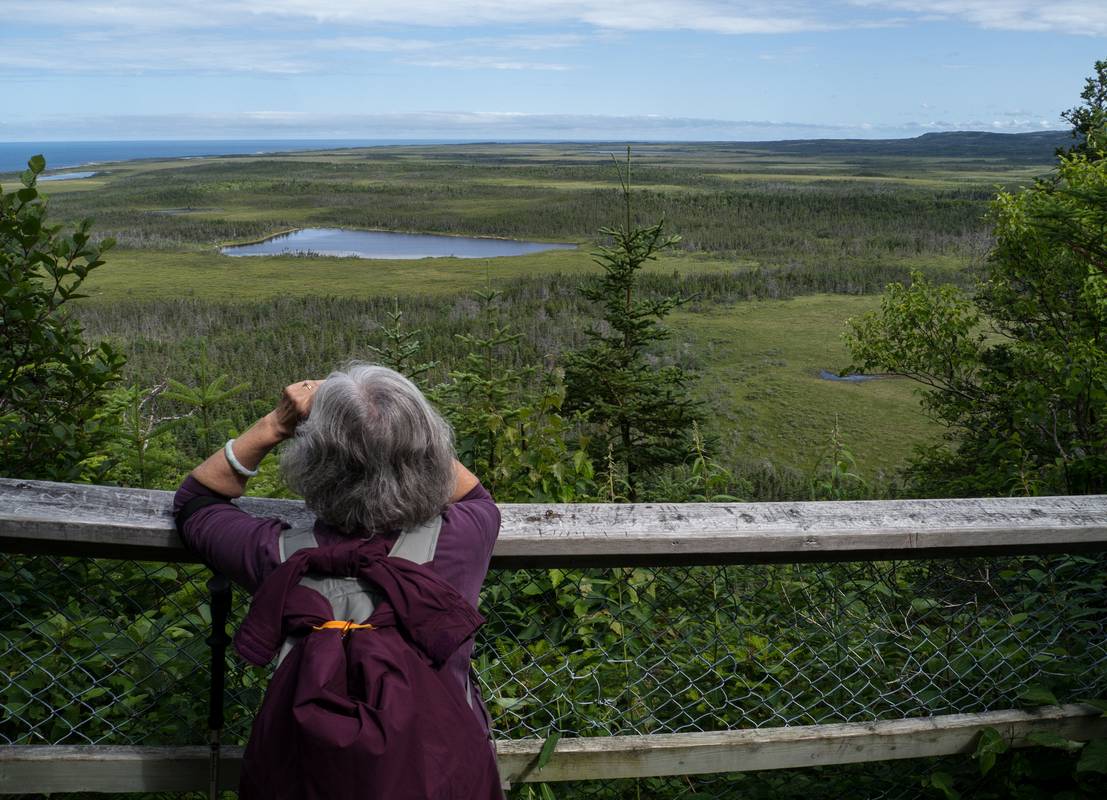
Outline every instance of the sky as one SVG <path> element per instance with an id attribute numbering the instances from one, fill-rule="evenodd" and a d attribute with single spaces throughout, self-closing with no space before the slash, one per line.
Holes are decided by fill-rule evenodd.
<path id="1" fill-rule="evenodd" d="M 1107 0 L 933 0 L 844 0 L 840 2 L 736 0 L 111 0 L 0 0 L 0 141 L 279 138 L 364 138 L 750 140 L 809 138 L 896 138 L 943 130 L 1029 131 L 1066 128 L 1058 114 L 1075 104 L 1096 59 L 1107 59 Z"/>

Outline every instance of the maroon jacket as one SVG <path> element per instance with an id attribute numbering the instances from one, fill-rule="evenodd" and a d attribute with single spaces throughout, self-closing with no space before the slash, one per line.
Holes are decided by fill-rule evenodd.
<path id="1" fill-rule="evenodd" d="M 471 635 L 459 638 L 461 629 L 480 624 L 475 609 L 499 527 L 499 512 L 485 488 L 479 486 L 445 510 L 435 558 L 426 567 L 381 557 L 395 539 L 384 532 L 368 540 L 348 538 L 322 522 L 316 522 L 317 557 L 326 561 L 334 547 L 345 554 L 339 574 L 348 574 L 352 557 L 358 565 L 380 562 L 367 579 L 390 581 L 393 591 L 372 615 L 380 630 L 350 632 L 344 641 L 336 631 L 315 631 L 282 662 L 269 687 L 266 703 L 256 720 L 244 767 L 243 798 L 472 798 L 501 797 L 498 781 L 482 794 L 487 782 L 495 779 L 495 766 L 488 736 L 488 717 L 474 685 L 472 709 L 464 694 L 473 642 Z M 291 578 L 299 553 L 281 566 L 276 542 L 287 524 L 278 519 L 255 517 L 226 502 L 196 510 L 181 530 L 184 543 L 213 568 L 229 575 L 256 597 L 244 631 L 235 638 L 238 651 L 252 663 L 267 663 L 279 641 L 273 625 L 318 624 L 332 612 L 327 601 Z M 176 493 L 175 511 L 200 495 L 224 499 L 189 476 Z M 429 621 L 429 608 L 448 608 L 440 623 Z M 356 557 L 341 548 L 370 548 Z M 355 753 L 354 767 L 336 763 Z M 387 744 L 390 755 L 381 759 L 379 748 Z M 391 754 L 408 748 L 406 756 L 394 759 Z M 296 695 L 303 675 L 303 696 Z M 404 782 L 387 788 L 390 779 Z M 454 720 L 456 705 L 464 711 Z"/>
<path id="2" fill-rule="evenodd" d="M 190 516 L 181 533 L 184 544 L 213 569 L 229 576 L 253 595 L 267 576 L 280 566 L 278 538 L 288 524 L 280 519 L 256 517 L 241 510 L 228 502 L 202 508 Z M 488 491 L 480 484 L 446 509 L 435 555 L 429 566 L 474 607 L 478 606 L 480 589 L 486 576 L 500 524 L 500 513 Z M 444 667 L 462 690 L 468 684 L 472 641 L 463 644 Z M 174 510 L 178 511 L 188 502 L 200 496 L 228 500 L 189 476 L 182 483 L 174 498 Z M 314 533 L 320 545 L 338 544 L 351 538 L 321 521 L 316 521 Z M 489 719 L 475 682 L 471 683 L 473 710 L 486 734 L 490 728 Z M 394 534 L 378 531 L 376 536 L 392 540 Z"/>
<path id="3" fill-rule="evenodd" d="M 479 722 L 442 666 L 485 620 L 449 585 L 426 566 L 387 557 L 390 543 L 382 538 L 352 541 L 300 551 L 271 574 L 255 595 L 249 613 L 235 637 L 235 649 L 248 662 L 262 666 L 273 659 L 287 634 L 308 634 L 286 657 L 271 681 L 245 753 L 240 791 L 243 800 L 293 798 L 297 800 L 491 800 L 503 797 L 494 756 Z M 312 630 L 332 616 L 329 600 L 298 582 L 307 571 L 322 575 L 359 577 L 375 585 L 383 598 L 369 619 L 372 630 Z"/>

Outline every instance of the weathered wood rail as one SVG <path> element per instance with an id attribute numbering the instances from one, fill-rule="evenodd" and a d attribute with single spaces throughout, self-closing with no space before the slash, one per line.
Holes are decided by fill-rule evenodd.
<path id="1" fill-rule="evenodd" d="M 535 768 L 543 740 L 497 741 L 500 774 L 506 783 L 575 781 L 781 769 L 927 757 L 972 752 L 980 731 L 991 726 L 1014 747 L 1030 746 L 1030 733 L 1054 732 L 1069 739 L 1081 741 L 1107 737 L 1107 721 L 1097 709 L 1081 705 L 1065 705 L 1026 711 L 1013 710 L 901 720 L 698 733 L 561 739 L 545 768 Z M 208 780 L 208 747 L 17 746 L 0 748 L 0 793 L 190 791 L 205 788 Z M 220 779 L 224 789 L 237 787 L 242 754 L 241 747 L 226 747 L 222 753 Z"/>
<path id="2" fill-rule="evenodd" d="M 506 505 L 492 565 L 496 568 L 850 561 L 1037 553 L 1107 551 L 1107 496 L 880 501 L 862 502 L 595 505 Z M 1016 747 L 1025 745 L 1030 732 L 1054 731 L 1077 741 L 1107 737 L 1107 720 L 1093 707 L 1072 705 L 1031 710 L 1007 710 L 912 719 L 699 733 L 562 739 L 546 767 L 535 769 L 541 740 L 498 741 L 502 777 L 511 782 L 581 780 L 759 770 L 955 754 L 970 751 L 980 730 L 993 726 Z M 0 551 L 163 561 L 192 561 L 174 534 L 167 492 L 0 479 Z M 175 791 L 203 788 L 207 778 L 207 747 L 0 746 L 0 793 Z M 309 518 L 301 502 L 247 498 L 239 502 L 245 510 L 297 522 Z M 235 785 L 241 750 L 225 748 L 223 779 L 228 787 Z"/>
<path id="3" fill-rule="evenodd" d="M 493 556 L 493 568 L 751 563 L 849 560 L 853 561 L 1004 554 L 1107 550 L 1107 495 L 1063 497 L 773 503 L 502 505 L 502 528 Z M 191 561 L 195 558 L 182 547 L 173 527 L 170 492 L 0 479 L 0 551 L 164 561 Z M 282 517 L 294 524 L 311 519 L 302 502 L 245 497 L 237 503 L 252 514 Z"/>

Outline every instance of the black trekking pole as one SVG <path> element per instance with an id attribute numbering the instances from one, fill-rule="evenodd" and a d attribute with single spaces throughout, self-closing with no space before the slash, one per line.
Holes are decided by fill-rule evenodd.
<path id="1" fill-rule="evenodd" d="M 210 594 L 211 633 L 206 641 L 211 650 L 211 669 L 209 693 L 209 800 L 216 800 L 218 796 L 220 745 L 221 732 L 224 724 L 224 702 L 226 671 L 226 647 L 230 640 L 226 631 L 231 599 L 231 585 L 227 576 L 217 573 L 206 583 Z"/>

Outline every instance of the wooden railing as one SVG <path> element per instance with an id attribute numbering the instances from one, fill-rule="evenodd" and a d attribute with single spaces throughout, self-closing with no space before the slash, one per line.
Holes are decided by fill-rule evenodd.
<path id="1" fill-rule="evenodd" d="M 504 505 L 502 530 L 492 559 L 495 568 L 729 564 L 846 560 L 851 561 L 1107 551 L 1107 496 L 799 503 Z M 1107 723 L 1098 710 L 1079 704 L 1024 710 L 1005 710 L 898 720 L 712 732 L 562 739 L 545 767 L 535 768 L 542 740 L 497 741 L 501 772 L 506 781 L 551 781 L 695 774 L 799 767 L 953 754 L 968 751 L 983 728 L 994 727 L 1014 746 L 1024 746 L 1030 733 L 1052 731 L 1076 741 L 1107 737 Z M 160 561 L 194 561 L 174 534 L 168 492 L 0 479 L 0 552 L 68 555 Z M 207 747 L 0 746 L 0 793 L 175 791 L 203 788 L 207 778 Z M 301 502 L 246 498 L 239 503 L 246 511 L 296 522 L 310 518 Z M 240 749 L 224 748 L 223 783 L 236 785 Z"/>

